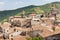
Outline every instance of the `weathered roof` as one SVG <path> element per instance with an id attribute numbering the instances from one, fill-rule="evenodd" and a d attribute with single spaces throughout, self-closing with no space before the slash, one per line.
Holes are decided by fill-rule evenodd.
<path id="1" fill-rule="evenodd" d="M 16 27 L 12 27 L 14 28 L 10 28 L 7 33 L 10 34 L 15 32 L 14 29 L 15 29 L 19 31 L 31 31 L 31 28 L 26 28 Z"/>
<path id="2" fill-rule="evenodd" d="M 1 24 L 2 29 L 6 29 L 6 28 L 10 27 L 11 24 L 7 22 L 3 22 L 5 23 Z"/>
<path id="3" fill-rule="evenodd" d="M 39 27 L 42 28 L 43 32 L 40 32 L 40 34 L 43 38 L 47 37 L 58 34 L 60 33 L 60 27 L 57 28 L 56 26 L 55 31 L 53 31 L 53 32 L 49 30 L 50 29 L 43 27 Z"/>
<path id="4" fill-rule="evenodd" d="M 0 37 L 4 36 L 2 35 L 4 34 L 0 33 Z"/>
<path id="5" fill-rule="evenodd" d="M 26 40 L 26 36 L 22 36 L 18 35 L 14 37 L 13 36 L 13 40 Z"/>
<path id="6" fill-rule="evenodd" d="M 10 34 L 14 32 L 14 28 L 10 28 L 7 33 Z"/>
<path id="7" fill-rule="evenodd" d="M 27 28 L 15 27 L 16 30 L 23 31 L 30 31 L 31 29 L 32 28 Z"/>
<path id="8" fill-rule="evenodd" d="M 37 16 L 35 15 L 37 14 L 33 13 L 28 16 Z"/>

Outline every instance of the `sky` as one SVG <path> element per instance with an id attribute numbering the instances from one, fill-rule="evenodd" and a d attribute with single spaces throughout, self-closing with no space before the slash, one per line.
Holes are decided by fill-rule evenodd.
<path id="1" fill-rule="evenodd" d="M 31 5 L 43 5 L 49 3 L 58 1 L 59 3 L 60 1 L 60 0 L 0 0 L 0 11 L 5 10 L 11 10 L 23 7 Z"/>

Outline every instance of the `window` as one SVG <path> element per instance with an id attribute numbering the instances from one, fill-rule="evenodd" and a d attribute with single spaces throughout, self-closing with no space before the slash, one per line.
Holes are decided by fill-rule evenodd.
<path id="1" fill-rule="evenodd" d="M 13 35 L 10 36 L 13 37 Z"/>
<path id="2" fill-rule="evenodd" d="M 26 32 L 23 32 L 19 35 L 26 36 Z"/>
<path id="3" fill-rule="evenodd" d="M 17 31 L 18 33 L 18 30 Z"/>
<path id="4" fill-rule="evenodd" d="M 36 21 L 39 22 L 39 20 Z"/>
<path id="5" fill-rule="evenodd" d="M 7 31 L 8 33 L 8 30 Z"/>
<path id="6" fill-rule="evenodd" d="M 13 40 L 13 38 L 10 39 Z"/>
<path id="7" fill-rule="evenodd" d="M 16 29 L 13 30 L 16 31 Z"/>

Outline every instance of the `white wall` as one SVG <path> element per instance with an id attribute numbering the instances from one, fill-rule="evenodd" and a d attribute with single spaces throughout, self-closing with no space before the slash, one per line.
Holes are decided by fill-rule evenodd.
<path id="1" fill-rule="evenodd" d="M 13 37 L 18 35 L 21 34 L 22 31 L 17 31 L 19 32 L 16 31 L 14 32 L 10 34 L 9 33 L 9 38 L 13 38 L 10 36 L 13 35 Z"/>

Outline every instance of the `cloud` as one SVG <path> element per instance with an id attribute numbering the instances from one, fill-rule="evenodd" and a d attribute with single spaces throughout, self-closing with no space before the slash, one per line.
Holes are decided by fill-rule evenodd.
<path id="1" fill-rule="evenodd" d="M 0 5 L 4 5 L 6 3 L 4 2 L 0 2 Z"/>
<path id="2" fill-rule="evenodd" d="M 18 2 L 16 2 L 16 4 L 20 4 L 24 2 L 20 1 Z"/>
<path id="3" fill-rule="evenodd" d="M 44 0 L 47 2 L 51 2 L 60 1 L 60 0 Z"/>

